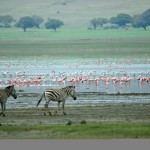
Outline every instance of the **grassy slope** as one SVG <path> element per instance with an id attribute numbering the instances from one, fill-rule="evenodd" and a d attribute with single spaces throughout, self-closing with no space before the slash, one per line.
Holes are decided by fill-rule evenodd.
<path id="1" fill-rule="evenodd" d="M 66 0 L 31 0 L 33 1 L 27 0 L 7 0 L 0 2 L 0 15 L 5 15 L 9 14 L 13 16 L 17 19 L 23 16 L 30 15 L 38 15 L 42 17 L 46 20 L 48 17 L 52 18 L 56 18 L 60 19 L 64 21 L 66 26 L 72 27 L 73 26 L 84 26 L 82 25 L 88 26 L 89 24 L 89 20 L 90 20 L 94 17 L 104 17 L 109 18 L 119 13 L 127 13 L 131 15 L 137 14 L 141 13 L 150 7 L 150 1 L 148 0 L 118 0 Z"/>

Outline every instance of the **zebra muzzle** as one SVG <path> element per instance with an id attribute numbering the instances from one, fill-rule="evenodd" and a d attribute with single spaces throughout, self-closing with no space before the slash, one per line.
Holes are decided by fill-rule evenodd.
<path id="1" fill-rule="evenodd" d="M 17 99 L 17 96 L 14 96 L 14 99 Z"/>

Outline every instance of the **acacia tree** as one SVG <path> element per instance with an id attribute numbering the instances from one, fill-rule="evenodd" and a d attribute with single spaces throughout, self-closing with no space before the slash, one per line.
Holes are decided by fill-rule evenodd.
<path id="1" fill-rule="evenodd" d="M 56 33 L 57 28 L 59 28 L 65 24 L 61 21 L 56 19 L 52 19 L 48 18 L 48 20 L 45 24 L 46 29 L 53 29 Z"/>
<path id="2" fill-rule="evenodd" d="M 135 15 L 133 18 L 133 25 L 132 23 L 133 27 L 140 28 L 140 27 L 144 28 L 145 31 L 148 25 L 149 27 L 150 25 L 150 9 L 147 10 L 140 15 Z"/>
<path id="3" fill-rule="evenodd" d="M 1 26 L 6 28 L 11 27 L 10 23 L 15 22 L 15 21 L 12 16 L 8 15 L 4 15 L 6 16 L 0 16 L 0 22 Z"/>
<path id="4" fill-rule="evenodd" d="M 132 26 L 136 28 L 140 28 L 141 27 L 145 29 L 143 30 L 146 30 L 146 26 L 145 22 L 142 21 L 141 15 L 134 15 L 133 17 L 133 21 Z"/>
<path id="5" fill-rule="evenodd" d="M 40 28 L 40 24 L 44 22 L 43 18 L 39 16 L 35 15 L 32 16 L 32 17 L 34 24 L 35 27 Z"/>
<path id="6" fill-rule="evenodd" d="M 103 27 L 103 24 L 105 24 L 109 21 L 107 19 L 103 18 L 92 18 L 94 19 L 90 20 L 90 22 L 92 25 L 95 31 L 97 27 L 98 26 L 99 26 Z"/>
<path id="7" fill-rule="evenodd" d="M 113 17 L 110 19 L 110 23 L 117 24 L 122 27 L 125 27 L 127 23 L 132 23 L 133 19 L 130 15 L 126 14 L 119 14 L 115 17 Z"/>
<path id="8" fill-rule="evenodd" d="M 15 25 L 18 27 L 23 28 L 23 29 L 25 33 L 27 28 L 31 28 L 34 27 L 34 21 L 31 17 L 27 16 L 20 18 L 19 22 Z"/>

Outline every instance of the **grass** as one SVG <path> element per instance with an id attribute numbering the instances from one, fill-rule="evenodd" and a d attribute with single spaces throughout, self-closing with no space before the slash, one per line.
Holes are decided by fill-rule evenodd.
<path id="1" fill-rule="evenodd" d="M 15 0 L 11 1 L 9 0 L 5 0 L 0 3 L 0 14 L 3 15 L 8 15 L 8 14 L 12 15 L 15 19 L 19 19 L 21 17 L 25 16 L 38 15 L 44 18 L 45 22 L 48 17 L 62 20 L 65 24 L 65 26 L 72 27 L 86 26 L 87 27 L 89 26 L 89 22 L 92 18 L 97 17 L 103 17 L 108 18 L 116 16 L 116 14 L 122 13 L 126 13 L 132 15 L 139 14 L 149 8 L 149 4 L 150 4 L 149 0 L 142 0 L 144 1 L 138 0 L 128 0 L 124 1 L 108 0 L 100 0 L 102 1 L 94 0 L 68 0 L 70 1 L 62 0 L 43 0 L 45 1 L 37 0 L 31 0 L 33 1 L 27 0 Z"/>
<path id="2" fill-rule="evenodd" d="M 97 30 L 88 30 L 85 28 L 77 28 L 71 29 L 65 28 L 61 28 L 56 32 L 52 30 L 42 29 L 27 29 L 27 32 L 23 32 L 23 30 L 14 28 L 15 29 L 0 29 L 0 40 L 33 40 L 31 41 L 41 40 L 45 41 L 50 40 L 65 40 L 85 39 L 104 39 L 102 40 L 111 39 L 124 39 L 128 38 L 133 39 L 137 37 L 140 38 L 150 38 L 150 33 L 149 35 L 150 29 L 149 27 L 147 30 L 148 31 L 144 31 L 143 29 L 133 29 L 131 28 L 127 31 L 123 29 L 105 30 L 101 29 Z"/>
<path id="3" fill-rule="evenodd" d="M 11 126 L 1 126 L 0 131 L 0 133 L 7 133 L 5 137 L 0 137 L 0 138 L 13 139 L 17 138 L 26 139 L 28 138 L 33 139 L 38 139 L 42 138 L 49 139 L 99 139 L 128 138 L 134 138 L 132 139 L 139 138 L 150 138 L 150 131 L 149 124 L 143 123 L 132 124 L 130 123 L 117 123 L 119 124 L 113 123 L 103 123 L 101 124 L 94 124 L 78 125 L 74 125 L 68 126 L 64 125 L 60 125 L 40 126 L 23 127 Z"/>
<path id="4" fill-rule="evenodd" d="M 30 29 L 26 32 L 24 32 L 20 29 L 0 29 L 0 51 L 1 55 L 0 58 L 5 60 L 21 58 L 22 59 L 33 59 L 33 57 L 40 59 L 45 59 L 49 60 L 58 58 L 59 59 L 81 59 L 85 58 L 98 59 L 134 59 L 146 61 L 149 59 L 150 55 L 150 36 L 149 31 L 150 33 L 150 28 L 146 31 L 139 29 L 132 29 L 132 28 L 127 31 L 123 29 L 115 30 L 103 30 L 89 31 L 82 28 L 76 29 L 67 29 L 63 28 L 65 29 L 61 29 L 57 32 L 52 31 L 44 29 Z"/>

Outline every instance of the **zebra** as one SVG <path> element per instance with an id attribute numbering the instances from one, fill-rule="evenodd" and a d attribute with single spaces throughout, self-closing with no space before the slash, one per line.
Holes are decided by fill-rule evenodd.
<path id="1" fill-rule="evenodd" d="M 55 113 L 56 115 L 59 110 L 60 102 L 62 102 L 62 104 L 63 114 L 66 115 L 65 108 L 64 109 L 66 99 L 70 96 L 75 100 L 77 99 L 77 95 L 75 91 L 75 86 L 65 86 L 67 87 L 56 89 L 46 89 L 43 93 L 41 97 L 36 106 L 37 108 L 38 106 L 44 96 L 45 98 L 45 102 L 46 100 L 44 111 L 44 115 L 46 115 L 46 111 L 48 111 L 49 115 L 52 115 L 50 111 L 50 109 L 48 109 L 48 106 L 50 101 L 57 101 L 58 103 L 58 107 Z"/>
<path id="2" fill-rule="evenodd" d="M 6 109 L 6 103 L 7 99 L 11 94 L 12 98 L 13 96 L 15 100 L 17 97 L 16 91 L 13 84 L 12 86 L 11 86 L 8 86 L 4 89 L 0 89 L 0 99 L 1 107 L 2 111 L 0 112 L 0 116 L 5 116 L 4 112 Z"/>

